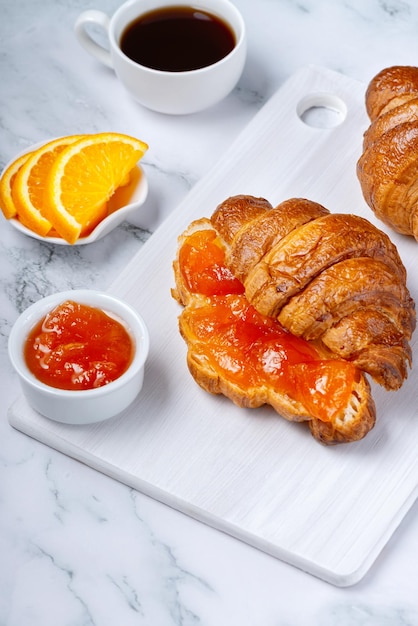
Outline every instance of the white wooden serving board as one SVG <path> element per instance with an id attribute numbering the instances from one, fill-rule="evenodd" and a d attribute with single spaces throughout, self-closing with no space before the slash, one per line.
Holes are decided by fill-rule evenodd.
<path id="1" fill-rule="evenodd" d="M 62 425 L 33 412 L 21 396 L 8 411 L 11 425 L 46 444 L 189 515 L 331 583 L 344 587 L 362 579 L 416 498 L 418 479 L 418 419 L 415 395 L 418 384 L 418 370 L 413 371 L 402 389 L 396 393 L 374 388 L 378 417 L 376 428 L 361 442 L 328 448 L 316 443 L 304 425 L 288 423 L 266 406 L 256 410 L 236 408 L 228 399 L 208 395 L 195 384 L 186 368 L 186 349 L 176 327 L 180 307 L 169 295 L 173 285 L 172 266 L 178 236 L 193 219 L 210 215 L 217 205 L 230 195 L 242 193 L 267 197 L 274 205 L 289 197 L 303 196 L 319 202 L 334 212 L 358 213 L 378 224 L 363 201 L 355 170 L 367 121 L 364 109 L 365 86 L 328 70 L 308 66 L 291 77 L 255 117 L 215 167 L 191 191 L 187 197 L 141 249 L 110 290 L 138 308 L 150 328 L 151 348 L 143 390 L 133 405 L 117 419 L 85 427 Z M 330 130 L 308 126 L 297 115 L 302 103 L 332 102 L 333 98 L 341 99 L 348 111 L 343 122 Z M 411 269 L 418 244 L 390 233 L 409 271 L 409 287 L 414 298 L 418 297 L 418 278 Z"/>

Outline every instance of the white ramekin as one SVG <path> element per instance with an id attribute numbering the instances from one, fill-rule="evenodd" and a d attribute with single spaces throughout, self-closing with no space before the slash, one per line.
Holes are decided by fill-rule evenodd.
<path id="1" fill-rule="evenodd" d="M 119 414 L 135 400 L 143 385 L 144 369 L 149 349 L 149 334 L 144 321 L 134 308 L 108 293 L 85 289 L 60 292 L 46 297 L 28 307 L 19 317 L 14 324 L 9 337 L 8 346 L 9 357 L 14 368 L 18 375 L 24 395 L 33 409 L 50 419 L 67 424 L 85 424 L 103 421 Z M 134 356 L 128 368 L 120 377 L 108 384 L 92 390 L 65 390 L 52 387 L 39 381 L 27 367 L 24 357 L 24 344 L 31 329 L 50 311 L 59 304 L 71 300 L 80 303 L 99 308 L 110 313 L 123 320 L 134 341 Z"/>

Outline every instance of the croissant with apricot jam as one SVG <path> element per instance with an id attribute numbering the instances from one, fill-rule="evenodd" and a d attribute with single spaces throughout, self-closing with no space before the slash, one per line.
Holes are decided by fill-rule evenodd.
<path id="1" fill-rule="evenodd" d="M 210 219 L 203 218 L 192 223 L 179 238 L 178 253 L 173 265 L 176 285 L 171 294 L 185 307 L 179 317 L 179 329 L 188 346 L 187 360 L 190 372 L 201 387 L 211 393 L 223 394 L 239 406 L 254 407 L 268 404 L 289 421 L 307 422 L 314 437 L 325 444 L 356 441 L 364 437 L 375 424 L 375 407 L 366 373 L 388 389 L 398 389 L 406 378 L 411 359 L 409 340 L 415 327 L 415 306 L 406 286 L 406 272 L 395 246 L 385 234 L 365 220 L 356 216 L 331 214 L 325 207 L 305 199 L 290 199 L 273 208 L 267 200 L 246 196 L 234 196 L 219 205 Z"/>
<path id="2" fill-rule="evenodd" d="M 393 66 L 382 70 L 369 83 L 365 98 L 366 108 L 371 124 L 364 134 L 362 154 L 357 164 L 357 174 L 365 200 L 377 217 L 397 232 L 412 236 L 418 241 L 418 67 L 408 66 Z"/>

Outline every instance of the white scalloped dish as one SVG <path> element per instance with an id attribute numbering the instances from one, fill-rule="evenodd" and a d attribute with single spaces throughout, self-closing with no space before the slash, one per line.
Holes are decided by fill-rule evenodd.
<path id="1" fill-rule="evenodd" d="M 35 239 L 58 245 L 73 245 L 77 246 L 92 243 L 101 239 L 107 235 L 124 221 L 137 217 L 137 213 L 144 203 L 148 194 L 148 182 L 142 166 L 136 165 L 131 174 L 129 183 L 122 187 L 118 188 L 108 202 L 109 214 L 87 236 L 81 237 L 73 244 L 70 244 L 60 236 L 48 235 L 44 237 L 39 235 L 25 226 L 16 218 L 11 218 L 7 220 L 14 228 L 23 234 Z M 43 145 L 46 142 L 41 142 L 21 152 L 22 155 L 32 151 Z M 12 159 L 14 160 L 20 156 L 19 154 Z M 6 169 L 12 161 L 3 168 Z"/>

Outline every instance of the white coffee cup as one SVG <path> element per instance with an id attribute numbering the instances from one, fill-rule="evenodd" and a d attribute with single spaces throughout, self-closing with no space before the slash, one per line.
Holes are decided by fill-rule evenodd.
<path id="1" fill-rule="evenodd" d="M 87 10 L 78 17 L 75 26 L 76 37 L 86 50 L 107 66 L 113 68 L 119 79 L 134 99 L 146 107 L 159 112 L 171 114 L 183 114 L 194 113 L 214 105 L 228 95 L 237 83 L 242 73 L 246 57 L 246 33 L 243 18 L 235 6 L 228 0 L 194 0 L 191 4 L 180 0 L 130 0 L 122 5 L 111 18 L 100 10 Z M 123 53 L 120 46 L 120 40 L 127 26 L 142 15 L 156 9 L 171 6 L 191 6 L 197 10 L 205 11 L 227 23 L 235 36 L 235 45 L 231 52 L 219 61 L 200 69 L 184 71 L 165 71 L 153 69 L 137 63 Z M 100 27 L 105 31 L 109 44 L 109 49 L 99 44 L 90 34 L 91 26 Z"/>

